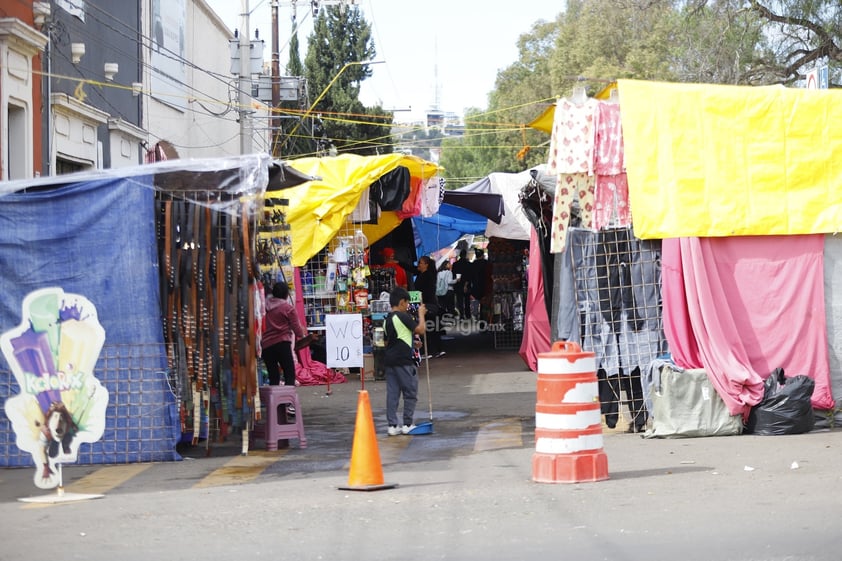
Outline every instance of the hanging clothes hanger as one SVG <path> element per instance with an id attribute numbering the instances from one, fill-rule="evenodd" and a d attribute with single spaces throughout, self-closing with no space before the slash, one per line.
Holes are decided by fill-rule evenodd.
<path id="1" fill-rule="evenodd" d="M 574 87 L 572 91 L 571 95 L 569 99 L 571 103 L 578 106 L 582 106 L 587 100 L 587 95 L 584 80 L 582 77 L 579 77 L 577 83 Z"/>

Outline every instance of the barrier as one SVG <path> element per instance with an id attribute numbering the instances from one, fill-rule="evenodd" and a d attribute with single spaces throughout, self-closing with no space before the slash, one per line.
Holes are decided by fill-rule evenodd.
<path id="1" fill-rule="evenodd" d="M 571 342 L 555 342 L 550 352 L 538 354 L 537 363 L 538 376 L 537 381 L 535 432 L 536 448 L 532 463 L 534 481 L 544 483 L 570 483 L 600 481 L 608 478 L 607 457 L 603 450 L 603 441 L 600 406 L 594 353 L 581 350 L 578 344 Z"/>
<path id="2" fill-rule="evenodd" d="M 368 392 L 364 390 L 360 390 L 358 398 L 358 405 L 350 464 L 348 485 L 337 487 L 341 490 L 370 491 L 394 488 L 398 484 L 385 483 Z"/>

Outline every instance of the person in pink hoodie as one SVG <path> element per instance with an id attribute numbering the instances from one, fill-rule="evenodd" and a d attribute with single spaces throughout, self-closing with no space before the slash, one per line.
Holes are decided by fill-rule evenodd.
<path id="1" fill-rule="evenodd" d="M 306 332 L 298 318 L 295 307 L 289 300 L 289 289 L 286 283 L 279 282 L 274 284 L 271 295 L 266 299 L 266 309 L 265 324 L 262 336 L 262 352 L 261 356 L 267 368 L 270 385 L 280 385 L 281 370 L 283 370 L 284 385 L 294 386 L 296 378 L 295 373 L 295 364 L 292 347 L 294 338 L 305 338 Z"/>

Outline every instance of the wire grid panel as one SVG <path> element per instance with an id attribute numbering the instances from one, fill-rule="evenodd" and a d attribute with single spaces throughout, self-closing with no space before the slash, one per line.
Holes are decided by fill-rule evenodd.
<path id="1" fill-rule="evenodd" d="M 598 372 L 601 407 L 608 427 L 613 428 L 621 421 L 626 421 L 632 429 L 644 430 L 649 417 L 646 407 L 646 388 L 642 381 L 649 365 L 667 349 L 663 333 L 660 262 L 660 240 L 642 240 L 635 238 L 630 228 L 619 228 L 596 231 L 573 228 L 569 235 L 569 254 L 572 265 L 582 348 L 595 353 Z M 629 419 L 621 418 L 623 410 L 628 411 Z"/>
<path id="2" fill-rule="evenodd" d="M 180 432 L 176 395 L 170 385 L 163 345 L 104 345 L 94 373 L 110 396 L 105 412 L 105 431 L 97 442 L 80 445 L 76 464 L 114 464 L 176 460 L 181 459 L 175 448 Z M 14 431 L 5 413 L 5 403 L 7 398 L 20 393 L 20 387 L 10 370 L 0 370 L 0 400 L 4 405 L 0 419 L 0 463 L 5 467 L 34 466 L 32 455 L 16 447 Z"/>
<path id="3" fill-rule="evenodd" d="M 362 222 L 354 220 L 352 214 L 346 220 L 328 245 L 307 261 L 301 271 L 305 317 L 302 318 L 310 329 L 324 329 L 326 315 L 341 313 L 368 313 L 369 276 L 371 271 L 367 265 L 367 250 L 368 242 L 362 230 Z"/>

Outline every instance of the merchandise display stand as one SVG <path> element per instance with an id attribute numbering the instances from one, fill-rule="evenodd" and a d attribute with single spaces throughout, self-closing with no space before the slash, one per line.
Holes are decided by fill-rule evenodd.
<path id="1" fill-rule="evenodd" d="M 492 266 L 493 294 L 492 302 L 493 310 L 492 322 L 493 326 L 494 346 L 495 350 L 516 350 L 520 348 L 524 327 L 527 282 L 528 242 L 498 238 L 491 238 L 488 248 Z"/>

